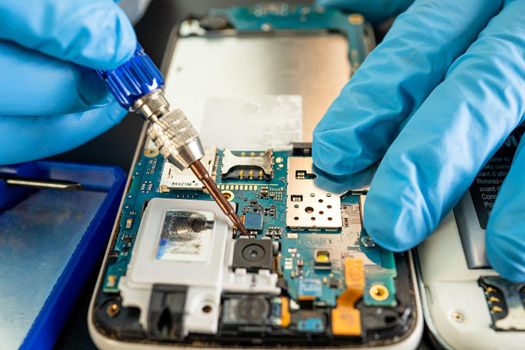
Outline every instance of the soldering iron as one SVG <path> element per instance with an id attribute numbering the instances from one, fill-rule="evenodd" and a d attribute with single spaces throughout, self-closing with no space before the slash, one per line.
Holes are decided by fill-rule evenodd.
<path id="1" fill-rule="evenodd" d="M 164 79 L 162 74 L 139 44 L 130 60 L 115 69 L 107 71 L 97 71 L 100 77 L 104 80 L 120 106 L 132 112 L 136 112 L 142 115 L 149 124 L 148 135 L 155 144 L 161 155 L 174 165 L 181 170 L 190 168 L 222 210 L 242 234 L 247 235 L 248 233 L 240 219 L 236 214 L 234 209 L 228 201 L 222 194 L 200 160 L 205 155 L 198 133 L 182 111 L 178 109 L 172 110 L 164 94 Z"/>

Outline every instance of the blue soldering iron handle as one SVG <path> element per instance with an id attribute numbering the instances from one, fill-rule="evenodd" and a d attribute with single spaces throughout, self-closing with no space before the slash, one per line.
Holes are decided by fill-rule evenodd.
<path id="1" fill-rule="evenodd" d="M 107 71 L 97 70 L 98 75 L 104 80 L 119 104 L 126 109 L 132 111 L 135 103 L 138 99 L 155 91 L 163 88 L 164 84 L 164 79 L 162 74 L 150 58 L 138 43 L 136 49 L 131 58 L 122 65 L 115 69 Z"/>

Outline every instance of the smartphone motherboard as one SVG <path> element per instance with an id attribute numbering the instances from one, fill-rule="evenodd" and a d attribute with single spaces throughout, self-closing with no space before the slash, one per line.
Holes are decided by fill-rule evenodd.
<path id="1" fill-rule="evenodd" d="M 406 254 L 394 254 L 377 246 L 362 228 L 362 211 L 367 191 L 353 191 L 343 194 L 326 192 L 315 185 L 316 175 L 312 169 L 310 144 L 297 144 L 288 149 L 240 150 L 208 148 L 203 160 L 224 195 L 236 208 L 250 235 L 240 236 L 190 171 L 180 171 L 163 159 L 154 148 L 147 146 L 137 161 L 123 205 L 119 224 L 107 258 L 100 287 L 95 299 L 93 321 L 99 332 L 117 340 L 215 346 L 226 345 L 289 345 L 314 346 L 390 344 L 402 340 L 415 326 L 416 312 L 413 282 Z"/>

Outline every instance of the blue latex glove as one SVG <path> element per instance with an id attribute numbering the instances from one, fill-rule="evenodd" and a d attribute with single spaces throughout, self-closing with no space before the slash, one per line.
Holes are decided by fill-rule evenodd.
<path id="1" fill-rule="evenodd" d="M 331 106 L 314 132 L 313 155 L 316 166 L 330 174 L 343 177 L 361 171 L 382 158 L 371 185 L 365 207 L 364 226 L 373 239 L 382 246 L 395 251 L 404 251 L 420 243 L 432 233 L 443 218 L 462 197 L 484 164 L 501 145 L 512 130 L 523 121 L 525 110 L 525 0 L 504 1 L 488 0 L 416 0 L 408 10 L 397 18 L 383 42 L 374 50 Z M 490 217 L 486 236 L 487 256 L 494 269 L 510 280 L 525 282 L 525 139 L 518 148 L 512 168 L 501 188 Z"/>
<path id="2" fill-rule="evenodd" d="M 90 68 L 107 69 L 114 68 L 129 58 L 135 49 L 136 41 L 133 29 L 126 16 L 111 0 L 26 0 L 22 1 L 0 0 L 0 164 L 18 163 L 48 156 L 71 149 L 95 137 L 119 122 L 126 113 L 114 100 L 103 83 Z"/>

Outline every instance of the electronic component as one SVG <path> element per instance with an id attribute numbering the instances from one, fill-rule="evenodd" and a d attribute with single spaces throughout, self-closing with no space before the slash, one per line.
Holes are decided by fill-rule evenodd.
<path id="1" fill-rule="evenodd" d="M 336 278 L 332 276 L 327 279 L 327 282 L 330 288 L 335 289 L 336 289 L 340 287 L 340 284 L 339 279 Z"/>
<path id="2" fill-rule="evenodd" d="M 286 223 L 289 228 L 303 230 L 316 230 L 323 229 L 329 231 L 339 231 L 342 225 L 341 216 L 341 205 L 340 196 L 336 194 L 324 191 L 317 187 L 314 182 L 316 176 L 312 170 L 312 162 L 311 158 L 301 157 L 288 157 L 288 173 L 287 177 L 288 187 L 288 195 L 286 213 Z"/>
<path id="3" fill-rule="evenodd" d="M 267 199 L 269 196 L 269 188 L 267 187 L 262 187 L 260 193 L 260 198 Z"/>
<path id="4" fill-rule="evenodd" d="M 222 178 L 227 179 L 256 180 L 271 180 L 273 176 L 273 161 L 274 159 L 272 150 L 268 150 L 264 152 L 242 152 L 238 155 L 233 154 L 231 150 L 226 149 L 223 151 L 221 173 Z"/>
<path id="5" fill-rule="evenodd" d="M 117 280 L 117 276 L 113 275 L 109 275 L 107 278 L 107 282 L 106 283 L 109 288 L 111 288 L 115 287 Z"/>
<path id="6" fill-rule="evenodd" d="M 483 288 L 492 322 L 492 327 L 497 330 L 506 331 L 521 331 L 525 330 L 525 283 L 514 283 L 497 276 L 483 276 L 478 280 L 479 285 Z"/>
<path id="7" fill-rule="evenodd" d="M 272 308 L 273 324 L 281 327 L 285 328 L 289 326 L 291 322 L 291 315 L 289 307 L 290 300 L 286 297 L 277 297 L 272 299 Z"/>
<path id="8" fill-rule="evenodd" d="M 160 181 L 159 188 L 161 192 L 167 192 L 172 189 L 177 190 L 199 190 L 203 188 L 203 184 L 198 179 L 194 173 L 190 169 L 180 170 L 174 165 L 167 161 L 165 161 L 163 166 L 162 175 Z M 214 177 L 217 151 L 216 147 L 211 148 L 207 148 L 201 162 L 208 172 Z"/>
<path id="9" fill-rule="evenodd" d="M 273 265 L 273 245 L 271 240 L 267 239 L 238 239 L 235 243 L 233 258 L 233 268 L 243 268 L 249 271 L 255 271 L 262 269 L 271 270 Z"/>
<path id="10" fill-rule="evenodd" d="M 279 227 L 269 227 L 266 233 L 267 238 L 268 237 L 271 237 L 280 238 L 282 234 L 281 228 Z"/>
<path id="11" fill-rule="evenodd" d="M 337 307 L 333 309 L 331 315 L 332 333 L 335 335 L 358 336 L 362 334 L 360 311 L 355 307 L 355 303 L 362 297 L 365 286 L 365 274 L 362 260 L 358 258 L 345 258 L 344 263 L 345 284 L 346 290 L 341 294 L 337 300 Z"/>
<path id="12" fill-rule="evenodd" d="M 130 218 L 126 219 L 126 221 L 125 228 L 127 229 L 131 229 L 133 224 L 133 220 L 134 222 L 133 218 Z"/>
<path id="13" fill-rule="evenodd" d="M 330 252 L 327 250 L 319 249 L 321 250 L 316 250 L 314 255 L 315 257 L 314 264 L 314 268 L 320 270 L 330 270 L 332 265 L 330 256 Z"/>
<path id="14" fill-rule="evenodd" d="M 311 157 L 312 153 L 312 145 L 311 143 L 303 142 L 295 142 L 291 145 L 293 146 L 292 151 L 292 155 L 295 156 L 307 157 Z"/>
<path id="15" fill-rule="evenodd" d="M 322 285 L 321 280 L 317 279 L 312 279 L 304 278 L 299 280 L 298 289 L 298 299 L 301 301 L 312 301 L 320 297 L 322 293 Z"/>
<path id="16" fill-rule="evenodd" d="M 263 229 L 263 215 L 256 213 L 246 213 L 244 216 L 244 222 L 245 228 L 249 231 L 259 231 Z"/>
<path id="17" fill-rule="evenodd" d="M 223 287 L 224 291 L 232 293 L 253 293 L 274 295 L 278 295 L 281 293 L 281 289 L 277 286 L 278 282 L 278 278 L 277 274 L 270 271 L 271 264 L 264 265 L 269 269 L 259 269 L 240 267 L 233 262 L 236 248 L 237 243 L 239 240 L 246 241 L 250 239 L 239 239 L 237 240 L 232 240 L 227 248 L 226 256 L 230 257 L 231 261 L 227 261 L 227 268 L 223 278 Z M 264 240 L 263 246 L 266 253 L 268 246 L 267 241 L 272 242 L 269 240 Z M 258 243 L 262 240 L 252 240 Z M 269 255 L 271 261 L 272 256 Z"/>
<path id="18" fill-rule="evenodd" d="M 242 296 L 244 297 L 234 298 L 224 300 L 222 310 L 222 323 L 227 324 L 256 325 L 268 324 L 272 323 L 270 318 L 272 309 L 269 299 L 259 296 Z"/>
<path id="19" fill-rule="evenodd" d="M 325 329 L 325 324 L 324 315 L 320 314 L 321 313 L 306 311 L 304 311 L 299 314 L 297 325 L 298 330 L 302 332 L 319 333 L 323 332 Z"/>

